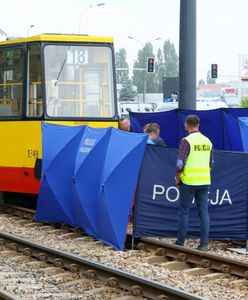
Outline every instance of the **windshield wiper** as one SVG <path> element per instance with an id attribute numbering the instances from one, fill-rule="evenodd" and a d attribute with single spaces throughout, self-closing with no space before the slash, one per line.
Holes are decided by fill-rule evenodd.
<path id="1" fill-rule="evenodd" d="M 69 45 L 67 50 L 66 53 L 66 54 L 61 67 L 58 74 L 54 84 L 55 88 L 56 87 L 59 79 L 64 67 L 67 60 L 68 54 L 69 48 L 70 50 L 70 45 Z M 48 101 L 48 103 L 49 105 L 52 100 L 53 96 L 51 95 Z"/>

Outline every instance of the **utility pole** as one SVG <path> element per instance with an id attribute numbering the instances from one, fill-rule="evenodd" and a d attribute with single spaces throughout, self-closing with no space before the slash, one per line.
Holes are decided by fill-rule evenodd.
<path id="1" fill-rule="evenodd" d="M 196 0 L 180 0 L 180 30 L 179 53 L 179 108 L 184 109 L 189 109 L 196 110 Z"/>

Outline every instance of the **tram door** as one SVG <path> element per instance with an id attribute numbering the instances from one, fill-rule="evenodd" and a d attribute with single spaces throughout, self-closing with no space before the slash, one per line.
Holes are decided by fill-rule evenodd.
<path id="1" fill-rule="evenodd" d="M 100 77 L 100 73 L 95 71 L 85 71 L 83 75 L 85 79 L 82 81 L 86 84 L 83 85 L 83 95 L 85 105 L 84 106 L 84 114 L 89 117 L 91 117 L 101 115 L 101 108 L 102 94 L 100 86 L 101 79 Z"/>
<path id="2" fill-rule="evenodd" d="M 27 103 L 26 107 L 27 107 L 26 115 L 29 117 L 38 117 L 42 116 L 43 112 L 42 99 L 42 87 L 41 76 L 40 53 L 40 49 L 38 45 L 30 45 L 28 48 L 27 74 Z"/>

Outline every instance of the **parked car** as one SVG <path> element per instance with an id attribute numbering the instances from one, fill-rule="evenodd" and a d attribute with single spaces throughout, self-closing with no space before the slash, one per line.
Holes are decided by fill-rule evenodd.
<path id="1" fill-rule="evenodd" d="M 129 116 L 129 112 L 138 112 L 149 113 L 157 111 L 156 105 L 152 103 L 146 103 L 128 102 L 119 102 L 118 105 L 118 112 L 120 117 L 127 117 Z"/>
<path id="2" fill-rule="evenodd" d="M 196 109 L 199 110 L 207 110 L 221 108 L 228 108 L 228 106 L 223 96 L 219 96 L 221 97 L 199 97 L 197 100 L 196 105 Z M 157 105 L 157 110 L 159 111 L 163 111 L 170 110 L 178 108 L 178 101 L 174 100 L 176 99 L 170 99 L 173 100 L 169 102 L 169 101 L 162 102 Z"/>

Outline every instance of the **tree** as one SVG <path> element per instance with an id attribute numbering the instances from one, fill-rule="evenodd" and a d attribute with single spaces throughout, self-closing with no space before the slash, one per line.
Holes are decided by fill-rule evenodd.
<path id="1" fill-rule="evenodd" d="M 116 68 L 129 68 L 127 61 L 127 56 L 126 51 L 124 48 L 120 48 L 119 51 L 116 52 L 115 57 Z M 117 83 L 120 84 L 121 84 L 127 81 L 129 77 L 129 73 L 128 70 L 122 70 L 124 71 L 118 70 L 116 72 Z"/>
<path id="2" fill-rule="evenodd" d="M 163 93 L 163 77 L 178 77 L 178 71 L 179 61 L 178 56 L 176 52 L 174 44 L 167 40 L 163 44 L 163 51 L 159 48 L 156 56 L 155 74 L 147 74 L 146 72 L 138 71 L 133 71 L 133 83 L 137 86 L 139 94 L 142 93 L 144 88 L 144 79 L 145 77 L 147 87 L 146 90 L 149 93 Z M 146 43 L 145 47 L 139 51 L 137 59 L 134 64 L 134 68 L 147 68 L 147 57 L 155 57 L 153 53 L 153 48 L 151 43 Z"/>
<path id="3" fill-rule="evenodd" d="M 164 92 L 163 91 L 163 77 L 165 77 L 165 67 L 163 53 L 161 49 L 159 47 L 157 54 L 156 71 L 157 88 L 157 92 L 160 93 Z"/>
<path id="4" fill-rule="evenodd" d="M 157 80 L 157 87 L 158 91 L 156 92 L 162 93 L 163 91 L 163 78 L 166 77 L 178 77 L 178 71 L 179 61 L 178 56 L 176 52 L 174 44 L 172 43 L 168 40 L 167 39 L 164 43 L 163 48 L 163 52 L 159 47 L 157 54 L 157 62 L 156 66 L 157 72 L 156 70 Z"/>
<path id="5" fill-rule="evenodd" d="M 248 96 L 244 96 L 243 98 L 242 96 L 241 103 L 241 107 L 244 108 L 248 108 Z"/>
<path id="6" fill-rule="evenodd" d="M 156 92 L 157 90 L 157 84 L 156 75 L 153 73 L 147 74 L 146 69 L 147 67 L 147 58 L 150 57 L 155 57 L 154 53 L 153 52 L 153 47 L 151 43 L 149 42 L 150 43 L 146 43 L 143 49 L 139 50 L 137 59 L 134 63 L 134 68 L 144 68 L 145 70 L 134 70 L 133 73 L 133 84 L 138 87 L 137 88 L 139 93 L 143 93 L 144 89 L 144 82 L 146 85 L 146 92 L 151 93 Z"/>
<path id="7" fill-rule="evenodd" d="M 128 79 L 122 84 L 122 88 L 120 92 L 120 100 L 123 101 L 133 100 L 133 99 L 136 95 L 136 93 L 133 88 L 134 88 L 131 80 L 129 79 Z"/>
<path id="8" fill-rule="evenodd" d="M 215 84 L 216 82 L 216 80 L 215 79 L 211 77 L 211 74 L 210 69 L 207 73 L 207 84 Z"/>
<path id="9" fill-rule="evenodd" d="M 203 79 L 200 79 L 198 83 L 199 86 L 201 86 L 205 85 L 205 83 Z"/>
<path id="10" fill-rule="evenodd" d="M 175 43 L 172 43 L 168 40 L 167 39 L 164 43 L 163 48 L 164 60 L 165 72 L 165 76 L 168 77 L 178 77 L 178 71 L 179 61 L 174 44 Z"/>

